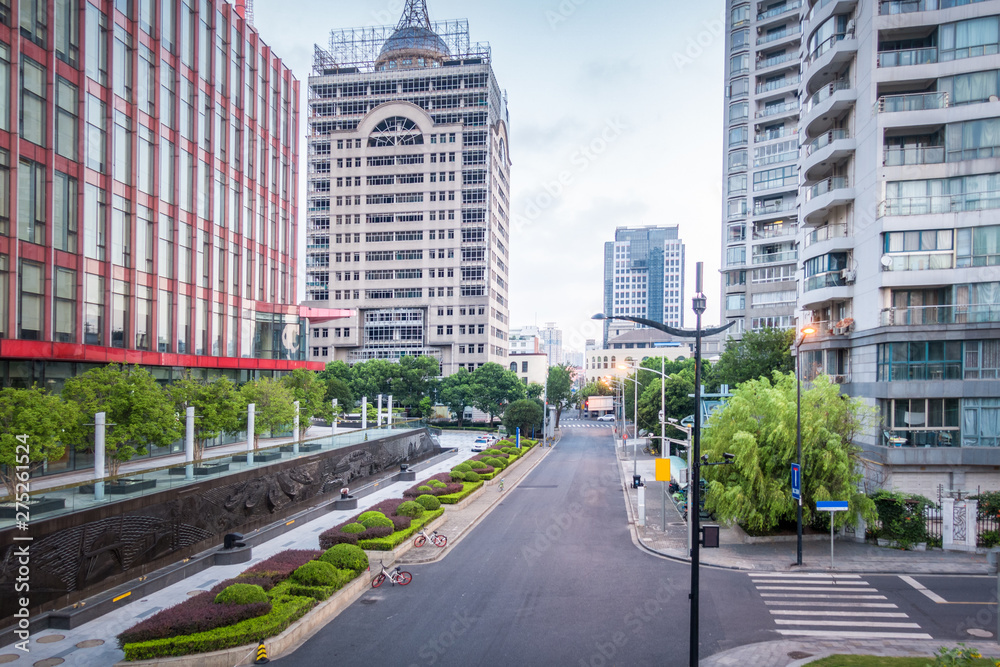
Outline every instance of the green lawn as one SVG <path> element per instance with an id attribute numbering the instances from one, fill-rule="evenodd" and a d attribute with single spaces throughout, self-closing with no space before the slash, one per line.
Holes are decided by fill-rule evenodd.
<path id="1" fill-rule="evenodd" d="M 933 666 L 934 658 L 929 656 L 924 658 L 900 657 L 884 657 L 860 655 L 834 655 L 809 663 L 810 667 L 926 667 Z M 968 664 L 978 667 L 993 667 L 996 663 L 992 660 L 984 658 L 975 660 Z"/>

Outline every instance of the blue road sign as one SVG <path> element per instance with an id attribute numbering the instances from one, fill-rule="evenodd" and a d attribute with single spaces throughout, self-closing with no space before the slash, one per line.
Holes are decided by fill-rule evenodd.
<path id="1" fill-rule="evenodd" d="M 801 498 L 801 476 L 800 465 L 796 463 L 791 463 L 791 486 L 793 499 L 798 500 Z"/>
<path id="2" fill-rule="evenodd" d="M 817 501 L 816 508 L 819 511 L 828 511 L 832 512 L 841 511 L 847 511 L 849 507 L 848 501 Z"/>

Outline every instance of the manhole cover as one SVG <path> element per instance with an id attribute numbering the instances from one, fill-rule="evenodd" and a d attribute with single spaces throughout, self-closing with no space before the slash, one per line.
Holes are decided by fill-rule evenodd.
<path id="1" fill-rule="evenodd" d="M 2 654 L 0 657 L 0 664 L 13 662 L 18 660 L 21 656 L 14 654 Z"/>
<path id="2" fill-rule="evenodd" d="M 44 644 L 57 642 L 65 639 L 65 636 L 60 634 L 56 634 L 52 635 L 44 636 L 38 638 L 36 641 L 40 644 Z"/>
<path id="3" fill-rule="evenodd" d="M 97 639 L 88 640 L 82 641 L 76 644 L 76 648 L 90 648 L 99 646 L 104 644 L 106 642 L 103 640 Z"/>
<path id="4" fill-rule="evenodd" d="M 967 629 L 967 633 L 972 636 L 976 637 L 985 638 L 989 638 L 993 636 L 993 633 L 989 631 L 977 628 L 971 628 Z"/>
<path id="5" fill-rule="evenodd" d="M 46 659 L 33 663 L 33 667 L 54 667 L 61 664 L 65 662 L 62 658 L 54 657 Z"/>
<path id="6" fill-rule="evenodd" d="M 814 654 L 811 654 L 799 651 L 788 652 L 788 657 L 794 660 L 801 660 L 812 656 Z"/>

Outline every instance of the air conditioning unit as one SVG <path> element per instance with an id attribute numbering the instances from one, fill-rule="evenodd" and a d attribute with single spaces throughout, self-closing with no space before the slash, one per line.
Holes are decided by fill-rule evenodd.
<path id="1" fill-rule="evenodd" d="M 845 269 L 841 271 L 841 275 L 846 284 L 854 284 L 856 277 L 856 271 L 849 269 Z"/>

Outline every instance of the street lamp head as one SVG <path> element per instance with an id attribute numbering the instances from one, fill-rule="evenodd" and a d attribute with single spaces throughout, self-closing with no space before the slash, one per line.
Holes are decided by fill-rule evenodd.
<path id="1" fill-rule="evenodd" d="M 707 309 L 707 299 L 703 293 L 697 293 L 692 300 L 692 307 L 694 312 L 699 315 L 703 314 Z"/>
<path id="2" fill-rule="evenodd" d="M 593 321 L 594 320 L 603 320 L 608 319 L 608 315 L 607 317 L 604 313 L 599 313 L 592 316 Z"/>
<path id="3" fill-rule="evenodd" d="M 812 325 L 808 325 L 802 328 L 800 333 L 804 336 L 811 335 L 816 333 L 816 329 Z"/>
<path id="4" fill-rule="evenodd" d="M 728 462 L 732 462 L 734 461 L 736 457 L 734 454 L 728 453 L 724 453 L 723 456 L 725 461 Z"/>

